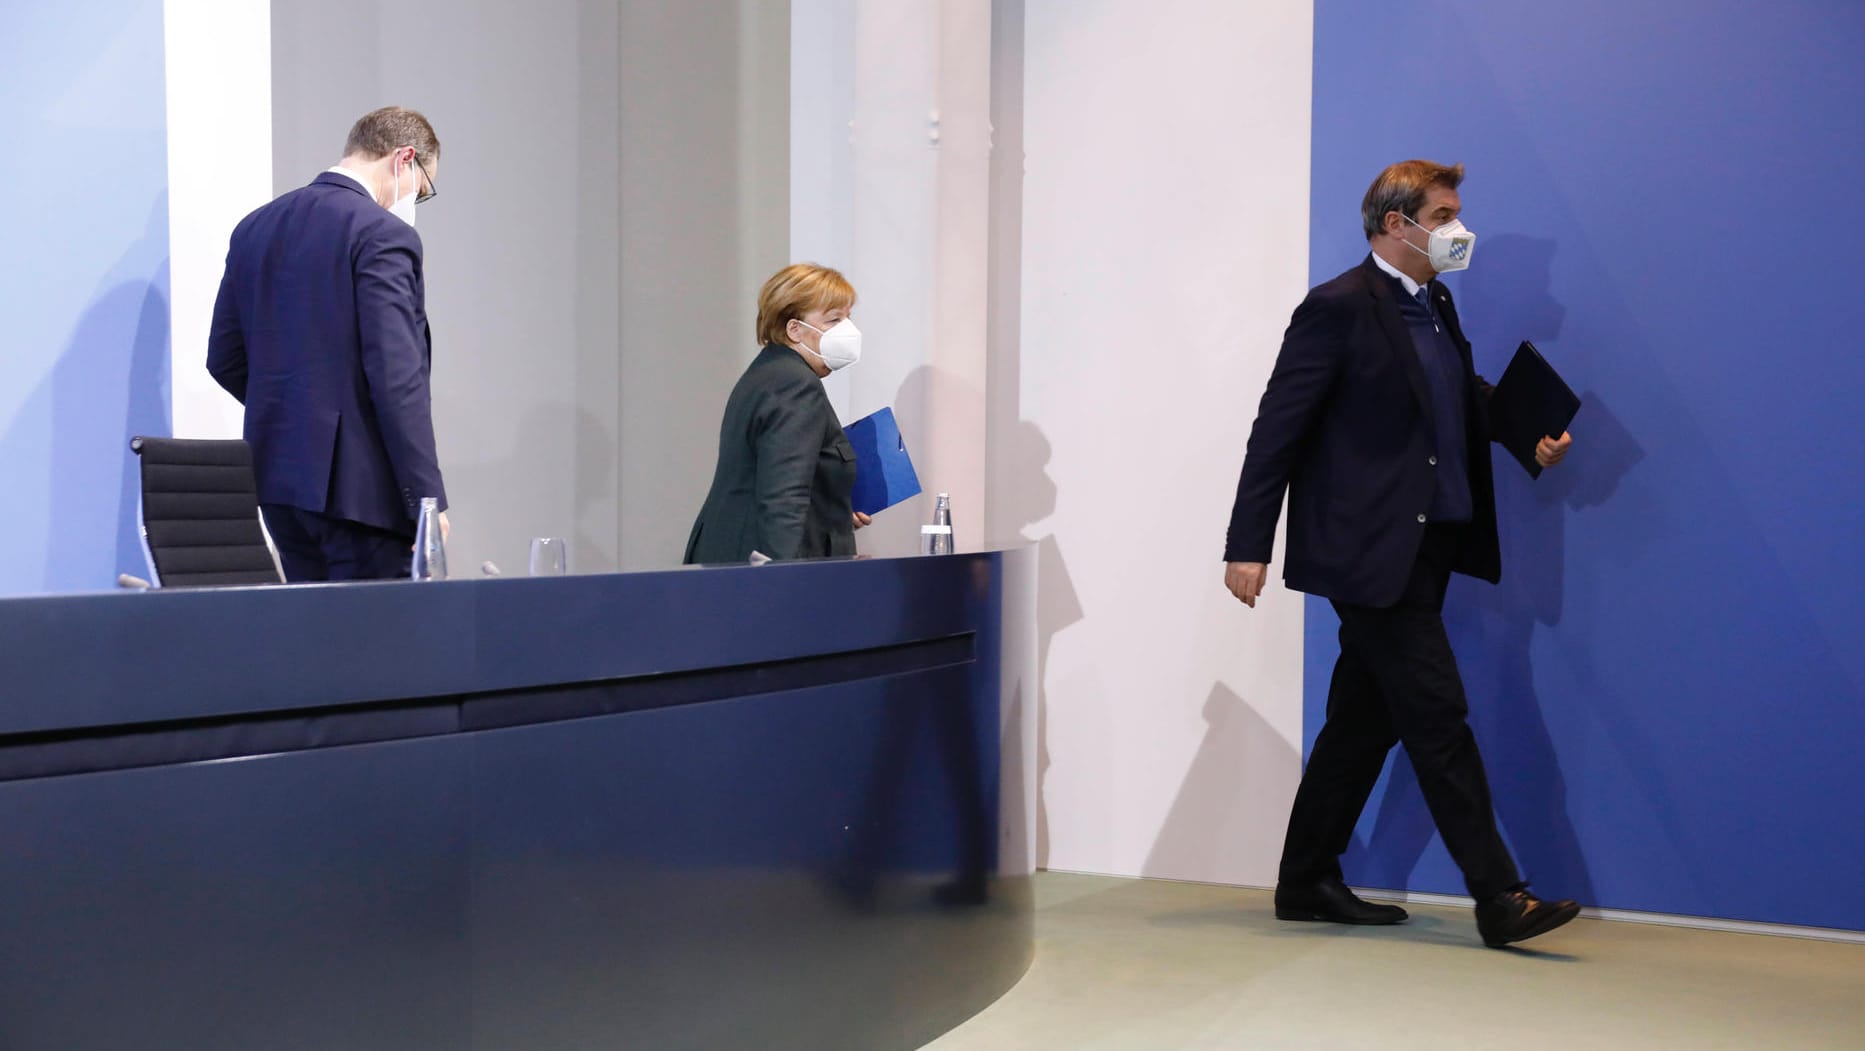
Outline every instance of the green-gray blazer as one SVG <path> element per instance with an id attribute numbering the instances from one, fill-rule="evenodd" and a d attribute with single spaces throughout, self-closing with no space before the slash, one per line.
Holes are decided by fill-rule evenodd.
<path id="1" fill-rule="evenodd" d="M 817 375 L 797 351 L 777 343 L 765 346 L 738 381 L 727 401 L 721 426 L 718 460 L 711 488 L 694 525 L 683 557 L 686 563 L 733 563 L 746 561 L 754 549 L 775 560 L 854 555 L 855 545 L 850 496 L 856 472 L 854 454 Z"/>

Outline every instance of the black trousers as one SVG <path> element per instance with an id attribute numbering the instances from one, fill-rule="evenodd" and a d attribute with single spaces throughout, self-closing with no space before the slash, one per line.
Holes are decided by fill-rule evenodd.
<path id="1" fill-rule="evenodd" d="M 277 549 L 287 582 L 310 582 L 408 578 L 412 571 L 412 538 L 395 532 L 285 505 L 263 504 L 260 512 Z"/>
<path id="2" fill-rule="evenodd" d="M 1405 591 L 1396 605 L 1379 609 L 1334 602 L 1341 621 L 1340 652 L 1331 680 L 1325 724 L 1316 740 L 1293 805 L 1278 878 L 1285 883 L 1305 883 L 1341 875 L 1339 857 L 1349 846 L 1354 828 L 1393 744 L 1403 742 L 1431 815 L 1472 896 L 1481 899 L 1509 889 L 1522 881 L 1497 829 L 1486 774 L 1467 717 L 1467 701 L 1442 618 L 1443 602 L 1462 529 L 1454 525 L 1431 525 L 1428 529 Z"/>

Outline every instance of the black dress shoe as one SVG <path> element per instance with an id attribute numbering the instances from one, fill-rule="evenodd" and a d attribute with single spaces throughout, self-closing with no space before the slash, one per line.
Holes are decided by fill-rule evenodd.
<path id="1" fill-rule="evenodd" d="M 1401 923 L 1409 917 L 1406 911 L 1396 906 L 1373 904 L 1358 898 L 1338 878 L 1328 878 L 1312 884 L 1298 885 L 1279 883 L 1275 892 L 1275 913 L 1278 920 L 1328 922 L 1357 925 L 1387 925 Z"/>
<path id="2" fill-rule="evenodd" d="M 1545 901 L 1530 893 L 1524 885 L 1480 901 L 1476 905 L 1477 926 L 1484 944 L 1492 948 L 1500 948 L 1508 944 L 1529 939 L 1556 929 L 1574 919 L 1581 909 L 1573 900 Z"/>

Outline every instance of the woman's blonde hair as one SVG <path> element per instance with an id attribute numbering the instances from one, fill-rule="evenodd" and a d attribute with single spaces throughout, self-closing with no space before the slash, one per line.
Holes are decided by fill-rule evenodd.
<path id="1" fill-rule="evenodd" d="M 811 263 L 795 263 L 780 270 L 763 285 L 758 298 L 756 334 L 761 344 L 787 344 L 786 329 L 789 319 L 800 319 L 806 314 L 840 309 L 851 310 L 856 300 L 854 289 L 839 271 Z"/>

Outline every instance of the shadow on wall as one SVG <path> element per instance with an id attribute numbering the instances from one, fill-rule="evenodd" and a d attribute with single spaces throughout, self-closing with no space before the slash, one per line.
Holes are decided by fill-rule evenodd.
<path id="1" fill-rule="evenodd" d="M 170 432 L 169 405 L 170 312 L 168 290 L 167 198 L 165 193 L 154 200 L 145 230 L 104 276 L 51 371 L 24 404 L 0 443 L 0 463 L 21 478 L 36 462 L 50 465 L 38 496 L 35 485 L 8 485 L 5 490 L 21 501 L 42 500 L 43 549 L 10 552 L 29 566 L 43 567 L 37 588 L 52 592 L 111 588 L 118 572 L 146 575 L 137 523 L 139 476 L 128 442 L 135 435 L 167 436 Z M 35 584 L 20 578 L 12 590 L 32 590 Z"/>
<path id="2" fill-rule="evenodd" d="M 1210 878 L 1213 873 L 1228 881 L 1249 867 L 1253 859 L 1279 857 L 1287 815 L 1287 786 L 1295 780 L 1302 757 L 1248 702 L 1223 683 L 1214 684 L 1202 711 L 1209 727 L 1141 870 L 1141 876 L 1168 878 Z"/>
<path id="3" fill-rule="evenodd" d="M 1644 455 L 1634 439 L 1593 391 L 1573 424 L 1576 452 L 1562 465 L 1534 480 L 1506 454 L 1493 455 L 1504 573 L 1498 586 L 1455 577 L 1445 607 L 1446 628 L 1455 641 L 1500 824 L 1526 877 L 1540 881 L 1549 892 L 1591 904 L 1598 899 L 1568 805 L 1568 789 L 1539 694 L 1532 659 L 1538 628 L 1557 626 L 1563 613 L 1567 512 L 1603 503 Z M 1522 339 L 1548 344 L 1558 337 L 1566 310 L 1550 294 L 1550 272 L 1557 244 L 1549 240 L 1504 234 L 1486 242 L 1483 269 L 1472 269 L 1462 288 L 1467 333 L 1480 351 L 1502 348 L 1505 358 Z M 1345 862 L 1352 883 L 1403 888 L 1435 833 L 1410 764 L 1401 750 L 1395 759 L 1368 839 L 1355 838 Z"/>
<path id="4" fill-rule="evenodd" d="M 1050 441 L 1033 421 L 1017 420 L 1006 433 L 989 435 L 988 451 L 1000 476 L 993 519 L 999 522 L 997 537 L 958 537 L 958 550 L 973 550 L 1011 536 L 1037 546 L 1037 650 L 1034 674 L 1036 681 L 1036 868 L 1046 868 L 1049 856 L 1049 826 L 1044 786 L 1050 761 L 1047 745 L 1049 694 L 1047 682 L 1048 653 L 1055 635 L 1084 617 L 1057 537 L 1039 527 L 1056 509 L 1058 490 L 1047 469 L 1052 453 Z M 943 406 L 977 404 L 977 387 L 928 365 L 911 370 L 896 393 L 894 407 L 910 455 L 926 447 L 926 421 Z M 929 519 L 939 483 L 930 459 L 915 459 L 923 490 L 920 497 L 890 508 L 857 534 L 865 554 L 900 555 L 918 551 L 920 518 Z M 1018 685 L 1013 695 L 1022 699 L 1031 692 Z"/>
<path id="5" fill-rule="evenodd" d="M 1035 866 L 1047 868 L 1050 850 L 1050 833 L 1045 785 L 1051 761 L 1048 746 L 1048 721 L 1051 701 L 1047 678 L 1048 656 L 1056 634 L 1083 619 L 1084 613 L 1070 576 L 1058 537 L 1038 527 L 1055 512 L 1058 490 L 1047 469 L 1052 453 L 1050 442 L 1034 422 L 1019 419 L 1010 434 L 992 441 L 991 454 L 998 459 L 1008 485 L 1001 487 L 1000 497 L 1005 503 L 1001 518 L 1018 537 L 1037 546 L 1036 677 L 1036 801 Z"/>
<path id="6" fill-rule="evenodd" d="M 873 523 L 856 534 L 861 552 L 879 557 L 895 557 L 916 554 L 919 549 L 921 524 L 931 521 L 936 493 L 952 489 L 948 475 L 944 480 L 931 453 L 930 422 L 948 407 L 978 405 L 983 397 L 977 386 L 933 366 L 923 365 L 912 369 L 899 385 L 891 405 L 923 490 L 920 494 L 876 515 Z M 962 523 L 956 544 L 959 551 L 976 551 L 985 546 L 986 537 L 964 535 Z"/>

